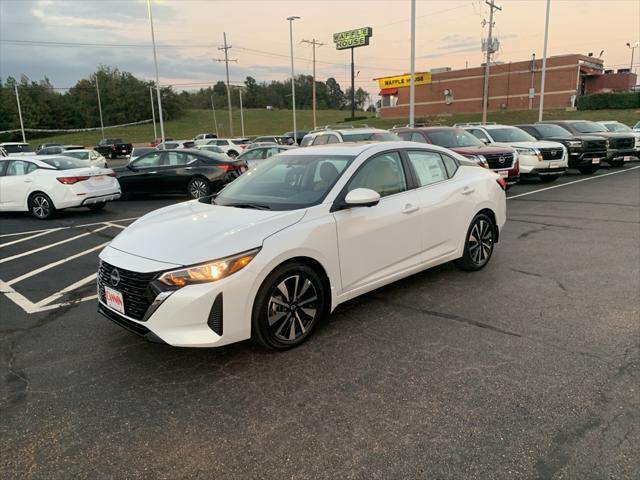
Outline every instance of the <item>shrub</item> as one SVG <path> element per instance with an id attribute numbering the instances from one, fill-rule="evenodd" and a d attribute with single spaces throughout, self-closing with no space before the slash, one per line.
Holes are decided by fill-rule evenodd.
<path id="1" fill-rule="evenodd" d="M 621 109 L 627 109 L 640 108 L 640 92 L 617 92 L 613 93 L 602 93 L 578 97 L 577 105 L 579 110 Z"/>

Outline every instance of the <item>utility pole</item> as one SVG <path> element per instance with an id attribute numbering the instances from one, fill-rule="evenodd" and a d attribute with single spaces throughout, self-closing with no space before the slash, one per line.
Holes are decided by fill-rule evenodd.
<path id="1" fill-rule="evenodd" d="M 150 96 L 151 108 L 153 125 L 154 137 L 154 143 L 157 138 L 157 134 L 156 123 L 155 112 L 155 108 L 153 98 L 153 87 L 149 86 Z"/>
<path id="2" fill-rule="evenodd" d="M 297 144 L 297 134 L 296 113 L 295 106 L 296 108 L 295 93 L 295 82 L 294 59 L 293 42 L 292 23 L 296 20 L 301 18 L 297 16 L 290 16 L 286 18 L 289 23 L 290 43 L 291 70 L 291 78 L 292 100 L 293 124 L 293 134 L 294 140 Z"/>
<path id="3" fill-rule="evenodd" d="M 23 119 L 21 111 L 21 107 L 18 89 L 17 83 L 15 83 L 14 86 L 17 103 L 17 105 L 19 116 L 20 123 L 23 142 L 24 143 L 26 143 L 26 140 L 24 128 Z"/>
<path id="4" fill-rule="evenodd" d="M 312 45 L 312 58 L 313 72 L 312 99 L 313 121 L 313 125 L 314 129 L 317 128 L 316 109 L 316 54 L 315 56 L 316 46 L 320 47 L 326 44 L 316 41 L 315 38 L 311 41 L 307 40 L 302 40 L 302 43 L 306 43 Z"/>
<path id="5" fill-rule="evenodd" d="M 354 58 L 354 49 L 352 46 L 351 51 L 351 120 L 355 120 L 355 81 Z"/>
<path id="6" fill-rule="evenodd" d="M 229 62 L 237 62 L 237 59 L 228 59 L 228 50 L 232 48 L 232 46 L 227 44 L 226 36 L 226 32 L 223 32 L 224 46 L 217 49 L 224 51 L 224 59 L 216 59 L 216 61 L 220 62 L 224 61 L 225 63 L 226 74 L 227 94 L 228 104 L 229 126 L 229 136 L 233 138 L 233 123 L 232 114 L 231 93 L 229 75 L 229 68 L 228 66 Z"/>
<path id="7" fill-rule="evenodd" d="M 543 58 L 542 64 L 541 85 L 540 91 L 539 114 L 538 121 L 542 121 L 543 117 L 544 101 L 545 86 L 546 70 L 547 53 L 548 37 L 549 18 L 550 10 L 550 0 L 547 0 L 546 10 L 545 31 L 544 41 Z"/>
<path id="8" fill-rule="evenodd" d="M 533 107 L 533 101 L 535 94 L 535 86 L 534 82 L 535 76 L 535 53 L 532 54 L 531 69 L 531 85 L 529 95 L 529 103 L 528 107 L 530 111 Z"/>
<path id="9" fill-rule="evenodd" d="M 213 115 L 214 124 L 216 135 L 216 137 L 219 137 L 218 127 L 215 110 L 214 101 L 213 95 L 211 95 L 211 103 Z"/>
<path id="10" fill-rule="evenodd" d="M 96 86 L 98 103 L 100 120 L 101 128 L 102 139 L 104 140 L 105 136 L 104 133 L 103 114 L 102 116 L 101 102 L 99 84 L 98 75 L 99 77 L 99 71 L 97 71 L 95 76 L 96 82 Z"/>
<path id="11" fill-rule="evenodd" d="M 147 0 L 148 14 L 150 22 L 153 49 L 154 65 L 155 69 L 156 85 L 156 90 L 158 106 L 158 110 L 160 127 L 160 132 L 162 143 L 161 143 L 163 151 L 165 148 L 165 139 L 164 124 L 162 108 L 161 97 L 161 92 L 160 88 L 158 67 L 157 58 L 153 20 L 151 3 L 150 0 Z"/>
<path id="12" fill-rule="evenodd" d="M 240 108 L 241 126 L 241 132 L 243 139 L 245 135 L 244 121 L 243 112 L 242 89 L 242 88 L 240 85 L 239 90 L 239 104 Z"/>
<path id="13" fill-rule="evenodd" d="M 411 26 L 410 67 L 410 83 L 409 114 L 409 124 L 412 128 L 415 123 L 415 51 L 415 28 L 416 6 L 416 0 L 411 0 Z"/>
<path id="14" fill-rule="evenodd" d="M 482 122 L 486 124 L 487 118 L 488 101 L 489 89 L 489 79 L 491 55 L 493 52 L 493 44 L 492 31 L 494 23 L 493 20 L 494 10 L 502 10 L 500 6 L 495 5 L 494 0 L 485 0 L 485 2 L 490 8 L 490 13 L 488 25 L 489 25 L 488 36 L 486 47 L 486 58 L 484 78 L 483 103 Z"/>

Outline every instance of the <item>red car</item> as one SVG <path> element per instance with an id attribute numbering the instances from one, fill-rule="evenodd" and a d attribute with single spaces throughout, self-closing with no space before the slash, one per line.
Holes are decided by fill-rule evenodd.
<path id="1" fill-rule="evenodd" d="M 151 141 L 150 140 L 149 146 L 152 147 L 157 147 L 161 142 L 162 144 L 162 138 L 156 138 Z M 173 141 L 173 139 L 171 138 L 166 137 L 165 140 L 166 141 Z"/>
<path id="2" fill-rule="evenodd" d="M 508 187 L 518 182 L 520 177 L 519 166 L 516 152 L 511 148 L 486 145 L 471 134 L 460 128 L 439 126 L 437 127 L 405 127 L 395 128 L 390 131 L 400 136 L 403 140 L 429 143 L 444 147 L 475 161 L 482 166 L 491 169 L 503 177 Z"/>

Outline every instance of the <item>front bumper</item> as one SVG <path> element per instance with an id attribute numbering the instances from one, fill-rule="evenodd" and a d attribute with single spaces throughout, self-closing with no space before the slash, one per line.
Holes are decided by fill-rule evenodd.
<path id="1" fill-rule="evenodd" d="M 598 165 L 607 158 L 607 152 L 603 150 L 604 151 L 578 152 L 571 152 L 569 156 L 569 167 L 575 168 L 580 167 L 591 165 Z"/>
<path id="2" fill-rule="evenodd" d="M 634 158 L 638 158 L 638 151 L 634 148 L 629 148 L 625 149 L 618 149 L 608 150 L 607 160 L 619 160 L 623 159 L 628 162 Z"/>
<path id="3" fill-rule="evenodd" d="M 519 156 L 520 168 L 520 175 L 523 176 L 563 175 L 568 169 L 568 160 L 564 158 L 560 160 L 541 160 L 535 155 L 530 155 L 522 154 Z"/>
<path id="4" fill-rule="evenodd" d="M 98 284 L 99 312 L 119 325 L 151 341 L 160 341 L 173 346 L 190 347 L 212 347 L 224 345 L 248 339 L 251 335 L 251 312 L 253 307 L 252 294 L 255 278 L 248 267 L 219 281 L 188 286 L 168 292 L 162 292 L 155 296 L 144 316 L 139 319 L 123 314 L 108 306 Z M 157 272 L 175 269 L 175 265 L 163 264 L 132 255 L 107 247 L 100 255 L 101 260 L 118 269 L 140 272 Z M 123 296 L 126 310 L 128 298 L 125 290 Z M 118 291 L 117 286 L 105 285 Z"/>

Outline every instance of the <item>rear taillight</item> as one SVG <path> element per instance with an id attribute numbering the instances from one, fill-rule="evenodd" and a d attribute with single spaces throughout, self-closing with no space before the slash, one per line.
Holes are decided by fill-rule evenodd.
<path id="1" fill-rule="evenodd" d="M 220 164 L 216 166 L 226 172 L 240 170 L 240 166 L 239 165 L 229 164 Z"/>
<path id="2" fill-rule="evenodd" d="M 69 177 L 57 177 L 57 179 L 60 183 L 69 185 L 72 184 L 87 180 L 91 177 L 87 176 L 71 176 Z"/>
<path id="3" fill-rule="evenodd" d="M 500 177 L 496 179 L 497 182 L 504 192 L 505 191 L 507 190 L 507 184 L 504 178 L 502 177 Z"/>
<path id="4" fill-rule="evenodd" d="M 111 150 L 116 150 L 116 146 L 114 143 L 111 148 Z"/>

